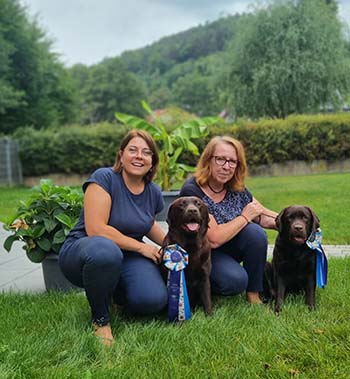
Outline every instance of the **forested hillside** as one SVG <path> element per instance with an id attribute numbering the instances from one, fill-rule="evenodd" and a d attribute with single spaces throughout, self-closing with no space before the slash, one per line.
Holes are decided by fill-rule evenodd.
<path id="1" fill-rule="evenodd" d="M 136 74 L 145 84 L 149 103 L 155 108 L 159 108 L 174 104 L 188 111 L 202 116 L 216 114 L 225 109 L 230 113 L 241 116 L 257 118 L 261 117 L 284 118 L 291 114 L 311 113 L 318 112 L 322 109 L 341 109 L 349 105 L 350 95 L 350 47 L 347 28 L 338 17 L 338 4 L 336 0 L 311 0 L 285 1 L 271 1 L 268 5 L 257 7 L 251 14 L 230 16 L 218 20 L 163 39 L 145 48 L 121 54 L 121 59 L 130 71 Z"/>
<path id="2" fill-rule="evenodd" d="M 155 73 L 163 74 L 171 69 L 174 65 L 186 62 L 190 60 L 196 60 L 214 53 L 221 52 L 227 48 L 227 42 L 234 36 L 234 24 L 241 17 L 238 15 L 234 16 L 228 16 L 220 19 L 213 22 L 198 26 L 177 34 L 163 38 L 153 44 L 140 49 L 124 52 L 121 56 L 122 60 L 127 64 L 128 69 L 137 74 L 146 76 Z"/>
<path id="3" fill-rule="evenodd" d="M 273 118 L 286 118 L 289 114 L 317 113 L 322 109 L 340 109 L 350 101 L 350 44 L 348 33 L 338 14 L 337 0 L 273 0 L 247 14 L 222 17 L 217 20 L 162 39 L 144 48 L 125 52 L 119 56 L 102 59 L 100 63 L 89 66 L 78 64 L 68 69 L 51 50 L 51 43 L 37 21 L 30 18 L 20 0 L 0 0 L 0 134 L 11 134 L 20 127 L 29 126 L 39 129 L 76 123 L 85 125 L 107 121 L 115 122 L 115 112 L 144 116 L 144 111 L 141 105 L 143 99 L 154 109 L 175 105 L 190 113 L 205 116 L 215 115 L 225 110 L 231 115 L 256 119 L 264 117 Z"/>
<path id="4" fill-rule="evenodd" d="M 213 22 L 198 26 L 177 34 L 163 38 L 151 45 L 136 50 L 124 52 L 120 57 L 109 58 L 93 66 L 75 65 L 69 70 L 79 89 L 81 116 L 81 122 L 90 123 L 113 119 L 113 115 L 116 109 L 131 113 L 138 114 L 142 111 L 140 107 L 141 99 L 146 99 L 153 109 L 174 105 L 193 113 L 200 115 L 209 115 L 216 114 L 222 110 L 220 81 L 223 75 L 224 57 L 228 48 L 235 36 L 235 29 L 239 19 L 246 16 L 235 15 L 221 18 Z"/>
<path id="5" fill-rule="evenodd" d="M 171 104 L 175 104 L 191 112 L 201 115 L 207 115 L 219 112 L 221 109 L 218 79 L 223 71 L 223 66 L 224 55 L 235 36 L 238 20 L 245 16 L 235 15 L 221 18 L 213 22 L 198 26 L 172 36 L 166 37 L 151 45 L 141 49 L 126 52 L 121 55 L 122 60 L 130 71 L 136 74 L 145 83 L 150 104 L 154 107 L 159 108 Z"/>

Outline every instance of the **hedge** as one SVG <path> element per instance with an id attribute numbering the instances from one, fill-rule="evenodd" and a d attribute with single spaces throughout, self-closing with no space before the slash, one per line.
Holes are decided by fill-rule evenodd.
<path id="1" fill-rule="evenodd" d="M 234 124 L 222 124 L 211 127 L 209 136 L 202 140 L 196 142 L 201 151 L 212 136 L 228 134 L 238 139 L 245 145 L 248 164 L 251 168 L 262 164 L 281 163 L 291 160 L 311 161 L 322 159 L 330 162 L 350 158 L 350 113 L 345 113 L 335 114 L 307 115 L 291 116 L 284 120 L 261 120 L 257 122 L 243 120 L 239 120 Z M 30 128 L 21 128 L 13 137 L 19 141 L 21 158 L 24 176 L 39 176 L 51 173 L 69 173 L 86 174 L 99 167 L 112 165 L 121 139 L 127 131 L 127 127 L 114 123 L 106 123 L 90 126 L 68 126 L 57 129 L 37 130 Z M 181 159 L 184 163 L 192 164 L 197 158 L 184 153 Z"/>
<path id="2" fill-rule="evenodd" d="M 255 166 L 263 164 L 280 163 L 292 160 L 310 161 L 323 159 L 329 162 L 332 162 L 345 159 L 350 157 L 350 114 L 324 115 L 307 116 L 303 115 L 296 116 L 292 116 L 284 120 L 263 120 L 255 124 L 246 122 L 240 124 L 235 127 L 233 132 L 234 136 L 242 142 L 246 148 L 247 154 L 247 159 L 250 166 Z"/>
<path id="3" fill-rule="evenodd" d="M 68 126 L 57 129 L 35 130 L 32 128 L 23 128 L 17 131 L 13 137 L 19 141 L 20 153 L 24 176 L 39 176 L 51 173 L 61 173 L 70 174 L 74 173 L 83 174 L 89 173 L 98 167 L 111 166 L 114 162 L 117 150 L 121 140 L 127 130 L 124 126 L 117 124 L 111 124 L 105 123 L 91 126 Z"/>

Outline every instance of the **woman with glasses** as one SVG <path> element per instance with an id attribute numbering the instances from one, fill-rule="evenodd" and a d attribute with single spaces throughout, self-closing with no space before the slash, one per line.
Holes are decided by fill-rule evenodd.
<path id="1" fill-rule="evenodd" d="M 238 140 L 227 136 L 212 138 L 205 148 L 198 162 L 194 176 L 185 182 L 180 192 L 180 196 L 196 196 L 202 199 L 208 207 L 210 216 L 209 228 L 207 233 L 212 249 L 212 262 L 211 283 L 213 292 L 222 295 L 232 295 L 241 293 L 245 291 L 248 302 L 255 304 L 262 303 L 259 294 L 263 289 L 263 275 L 267 252 L 267 239 L 266 234 L 262 227 L 276 229 L 275 220 L 277 213 L 262 206 L 253 196 L 245 186 L 245 181 L 247 170 L 244 148 Z"/>
<path id="2" fill-rule="evenodd" d="M 159 158 L 155 143 L 148 133 L 140 130 L 133 130 L 128 133 L 122 141 L 113 167 L 97 169 L 83 185 L 84 197 L 84 207 L 77 224 L 69 234 L 60 252 L 59 261 L 62 272 L 75 285 L 84 288 L 91 310 L 94 333 L 107 347 L 114 341 L 110 325 L 109 307 L 113 297 L 118 304 L 125 304 L 130 312 L 141 314 L 149 314 L 159 312 L 167 303 L 167 290 L 157 264 L 161 258 L 159 247 L 143 242 L 144 235 L 157 244 L 161 245 L 165 235 L 155 220 L 155 215 L 161 211 L 164 206 L 161 190 L 152 180 L 157 170 Z"/>

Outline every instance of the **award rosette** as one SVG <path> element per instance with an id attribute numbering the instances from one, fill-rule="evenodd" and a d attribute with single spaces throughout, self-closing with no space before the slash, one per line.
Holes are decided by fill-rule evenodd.
<path id="1" fill-rule="evenodd" d="M 322 240 L 322 232 L 319 227 L 315 232 L 312 233 L 306 242 L 307 246 L 311 249 L 316 251 L 317 256 L 316 257 L 316 283 L 319 288 L 324 288 L 327 283 L 328 267 L 328 263 L 326 255 L 323 249 L 321 244 Z"/>
<path id="2" fill-rule="evenodd" d="M 169 270 L 167 283 L 168 293 L 168 317 L 169 321 L 183 321 L 191 318 L 190 307 L 186 285 L 184 270 L 188 264 L 189 259 L 188 257 L 188 253 L 177 244 L 169 245 L 164 249 L 163 259 L 163 263 L 168 270 Z"/>

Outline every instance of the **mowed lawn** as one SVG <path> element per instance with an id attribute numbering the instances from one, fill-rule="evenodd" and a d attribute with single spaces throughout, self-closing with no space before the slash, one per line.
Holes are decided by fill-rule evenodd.
<path id="1" fill-rule="evenodd" d="M 248 178 L 247 182 L 247 186 L 258 200 L 265 206 L 278 212 L 288 205 L 299 204 L 310 206 L 320 218 L 325 244 L 350 244 L 350 235 L 348 227 L 348 219 L 350 212 L 350 173 L 345 173 L 341 174 L 331 174 L 300 176 L 272 177 L 256 177 Z M 19 204 L 19 200 L 24 200 L 29 196 L 31 189 L 20 187 L 10 188 L 0 187 L 0 221 L 4 222 L 8 221 L 15 212 Z M 273 243 L 276 235 L 275 231 L 268 231 L 269 242 Z"/>
<path id="2" fill-rule="evenodd" d="M 279 212 L 285 207 L 295 204 L 305 205 L 311 207 L 320 219 L 323 236 L 323 242 L 326 244 L 350 244 L 350 235 L 348 226 L 350 211 L 350 173 L 345 173 L 341 174 L 331 174 L 281 177 L 257 177 L 248 179 L 247 186 L 258 200 L 265 206 Z M 277 232 L 268 232 L 270 242 L 274 241 Z"/>
<path id="3" fill-rule="evenodd" d="M 88 302 L 83 294 L 70 294 L 54 293 L 34 295 L 0 294 L 0 379 L 109 379 L 113 378 L 186 379 L 342 379 L 350 379 L 350 284 L 350 258 L 332 258 L 329 263 L 329 282 L 326 289 L 317 289 L 317 309 L 310 313 L 301 296 L 287 298 L 280 315 L 276 315 L 268 305 L 249 305 L 245 300 L 244 295 L 214 298 L 214 313 L 212 317 L 206 317 L 201 309 L 196 309 L 191 319 L 181 324 L 167 323 L 165 312 L 155 317 L 132 317 L 125 313 L 112 313 L 112 328 L 116 340 L 112 349 L 105 348 L 92 335 Z"/>
<path id="4" fill-rule="evenodd" d="M 310 313 L 302 296 L 287 297 L 281 313 L 278 317 L 269 305 L 253 306 L 246 302 L 244 295 L 213 298 L 214 312 L 213 317 L 206 317 L 200 308 L 195 309 L 191 319 L 181 324 L 167 323 L 166 311 L 154 317 L 134 317 L 125 312 L 112 312 L 111 324 L 116 341 L 110 349 L 103 346 L 94 337 L 91 330 L 89 306 L 83 293 L 64 293 L 55 292 L 39 294 L 0 293 L 0 379 L 103 379 L 118 378 L 183 379 L 327 379 L 331 378 L 350 379 L 350 284 L 350 257 L 342 259 L 334 258 L 329 259 L 329 281 L 325 289 L 316 289 L 316 310 Z M 250 178 L 247 184 L 255 197 L 268 207 L 278 211 L 289 204 L 303 204 L 311 206 L 320 217 L 326 243 L 350 243 L 346 217 L 349 213 L 350 174 L 335 174 L 276 178 Z M 10 189 L 0 188 L 0 220 L 5 221 L 15 211 L 19 200 L 27 198 L 30 193 L 30 189 L 18 188 Z M 272 232 L 269 236 L 273 240 L 276 234 Z"/>

